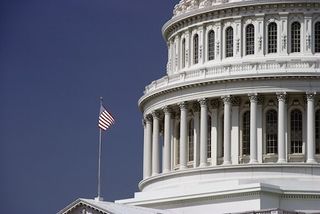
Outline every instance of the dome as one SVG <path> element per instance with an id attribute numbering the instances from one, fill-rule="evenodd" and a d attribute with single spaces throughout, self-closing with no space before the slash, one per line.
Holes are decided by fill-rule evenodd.
<path id="1" fill-rule="evenodd" d="M 294 211 L 315 212 L 320 210 L 320 98 L 320 2 L 316 0 L 198 0 L 182 0 L 174 7 L 174 16 L 163 27 L 162 32 L 168 48 L 168 62 L 164 76 L 148 85 L 139 101 L 139 106 L 143 114 L 144 144 L 143 180 L 139 184 L 141 192 L 135 194 L 134 198 L 118 202 L 136 205 L 171 210 L 177 213 L 226 213 L 275 208 Z"/>

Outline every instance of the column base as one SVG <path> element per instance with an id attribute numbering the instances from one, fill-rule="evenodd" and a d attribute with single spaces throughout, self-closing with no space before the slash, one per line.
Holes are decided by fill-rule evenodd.
<path id="1" fill-rule="evenodd" d="M 169 169 L 165 169 L 164 168 L 163 173 L 169 173 L 171 171 Z"/>
<path id="2" fill-rule="evenodd" d="M 286 163 L 288 162 L 284 159 L 279 159 L 277 162 L 277 163 L 282 164 L 282 163 Z"/>
<path id="3" fill-rule="evenodd" d="M 317 161 L 314 159 L 308 159 L 307 162 L 309 164 L 317 164 Z"/>
<path id="4" fill-rule="evenodd" d="M 256 160 L 251 160 L 250 159 L 249 164 L 258 164 L 258 161 Z"/>
<path id="5" fill-rule="evenodd" d="M 199 168 L 206 167 L 209 165 L 206 163 L 200 163 Z"/>
<path id="6" fill-rule="evenodd" d="M 181 166 L 180 165 L 179 170 L 184 170 L 189 168 L 186 166 Z"/>
<path id="7" fill-rule="evenodd" d="M 156 176 L 160 173 L 152 173 L 151 177 Z"/>
<path id="8" fill-rule="evenodd" d="M 222 165 L 231 165 L 231 161 L 224 161 Z"/>

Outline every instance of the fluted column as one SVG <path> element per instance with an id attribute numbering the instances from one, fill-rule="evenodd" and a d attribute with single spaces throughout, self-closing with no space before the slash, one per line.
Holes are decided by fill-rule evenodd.
<path id="1" fill-rule="evenodd" d="M 199 105 L 198 103 L 194 103 L 193 107 L 193 111 L 194 127 L 194 168 L 198 167 L 200 163 L 200 112 Z"/>
<path id="2" fill-rule="evenodd" d="M 257 163 L 257 106 L 258 98 L 257 94 L 249 94 L 250 104 L 250 162 L 248 163 L 253 164 Z"/>
<path id="3" fill-rule="evenodd" d="M 160 173 L 160 151 L 159 132 L 159 113 L 155 111 L 152 113 L 153 119 L 153 135 L 152 142 L 153 140 L 152 153 L 152 176 L 156 175 Z"/>
<path id="4" fill-rule="evenodd" d="M 219 100 L 217 99 L 211 101 L 211 108 L 212 106 L 211 113 L 211 126 L 212 124 L 211 131 L 211 165 L 216 166 L 218 162 L 218 114 Z"/>
<path id="5" fill-rule="evenodd" d="M 277 93 L 278 105 L 278 163 L 284 163 L 286 162 L 285 147 L 285 127 L 286 119 L 285 121 L 286 115 L 286 93 Z"/>
<path id="6" fill-rule="evenodd" d="M 171 122 L 171 110 L 169 107 L 165 107 L 164 109 L 163 107 L 164 115 L 164 152 L 163 150 L 164 156 L 163 154 L 164 159 L 163 164 L 164 162 L 163 171 L 165 174 L 171 170 L 170 164 L 171 162 L 171 144 L 170 146 L 171 140 L 171 135 L 172 131 Z"/>
<path id="7" fill-rule="evenodd" d="M 199 100 L 201 110 L 200 121 L 200 167 L 204 167 L 207 166 L 207 150 L 208 132 L 208 112 L 207 101 L 206 99 L 203 99 Z"/>
<path id="8" fill-rule="evenodd" d="M 315 150 L 315 112 L 314 101 L 315 93 L 307 93 L 307 163 L 316 163 L 315 156 L 314 158 Z"/>
<path id="9" fill-rule="evenodd" d="M 223 164 L 226 165 L 232 164 L 231 163 L 231 97 L 229 96 L 224 96 L 222 97 L 224 104 L 224 160 Z"/>
<path id="10" fill-rule="evenodd" d="M 187 106 L 186 102 L 183 102 L 179 104 L 180 108 L 180 169 L 186 169 L 187 167 L 187 137 L 188 133 L 187 126 Z"/>
<path id="11" fill-rule="evenodd" d="M 152 119 L 151 115 L 147 115 L 145 119 L 146 126 L 145 129 L 146 133 L 145 133 L 144 152 L 144 179 L 145 179 L 151 176 L 152 170 Z"/>

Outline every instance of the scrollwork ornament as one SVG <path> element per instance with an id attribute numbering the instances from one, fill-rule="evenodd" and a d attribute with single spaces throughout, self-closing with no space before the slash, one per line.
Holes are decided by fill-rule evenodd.
<path id="1" fill-rule="evenodd" d="M 152 116 L 153 115 L 149 114 L 145 116 L 145 122 L 147 123 L 151 123 L 152 121 Z"/>
<path id="2" fill-rule="evenodd" d="M 187 102 L 182 102 L 178 103 L 178 104 L 181 110 L 186 110 L 187 108 Z"/>
<path id="3" fill-rule="evenodd" d="M 205 98 L 201 99 L 198 100 L 198 101 L 201 107 L 202 106 L 206 106 L 207 104 L 207 99 Z"/>
<path id="4" fill-rule="evenodd" d="M 162 108 L 163 112 L 166 114 L 171 114 L 172 112 L 172 108 L 170 106 L 166 106 Z"/>
<path id="5" fill-rule="evenodd" d="M 258 103 L 258 95 L 256 94 L 248 94 L 249 99 L 251 103 L 253 102 L 254 103 Z"/>
<path id="6" fill-rule="evenodd" d="M 227 96 L 222 96 L 221 99 L 223 100 L 224 104 L 231 104 L 232 100 L 232 97 L 229 95 L 225 95 Z"/>
<path id="7" fill-rule="evenodd" d="M 287 101 L 287 96 L 286 92 L 279 92 L 276 94 L 277 96 L 278 101 L 285 102 Z"/>
<path id="8" fill-rule="evenodd" d="M 314 100 L 316 93 L 317 92 L 307 92 L 306 95 L 306 100 L 309 101 L 314 101 Z"/>
<path id="9" fill-rule="evenodd" d="M 155 119 L 158 119 L 159 120 L 161 115 L 159 111 L 155 110 L 157 111 L 153 111 L 152 113 L 152 117 Z"/>

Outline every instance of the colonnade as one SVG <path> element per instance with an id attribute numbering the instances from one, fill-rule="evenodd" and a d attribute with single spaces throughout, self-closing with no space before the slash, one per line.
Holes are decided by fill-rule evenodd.
<path id="1" fill-rule="evenodd" d="M 188 168 L 188 104 L 196 102 L 201 108 L 193 108 L 194 114 L 194 126 L 196 137 L 194 151 L 194 167 L 202 167 L 218 165 L 217 157 L 218 141 L 218 106 L 215 101 L 223 102 L 223 158 L 222 165 L 239 164 L 238 157 L 234 158 L 234 150 L 233 146 L 239 144 L 239 139 L 234 139 L 232 135 L 233 129 L 233 121 L 238 119 L 233 110 L 233 102 L 236 96 L 227 95 L 220 98 L 205 98 L 198 100 L 178 103 L 173 106 L 166 106 L 161 109 L 154 110 L 151 114 L 144 115 L 144 156 L 143 160 L 144 168 L 144 179 L 163 173 L 167 173 L 174 170 L 172 163 L 172 146 L 174 135 L 174 126 L 173 128 L 174 115 L 179 115 L 180 126 L 179 141 L 179 168 L 176 170 L 184 170 Z M 261 123 L 262 111 L 259 101 L 260 94 L 248 94 L 248 98 L 250 103 L 250 159 L 249 164 L 260 164 L 264 162 L 260 158 L 262 154 L 261 146 L 262 142 L 259 138 L 258 127 L 257 123 Z M 287 162 L 286 136 L 287 132 L 287 92 L 276 93 L 277 98 L 278 118 L 278 142 L 277 161 L 279 164 Z M 315 92 L 306 93 L 307 120 L 306 163 L 317 163 L 315 156 Z M 211 117 L 211 150 L 213 152 L 210 163 L 208 159 L 208 113 Z M 163 148 L 160 141 L 160 137 L 161 127 L 163 127 Z M 236 153 L 239 157 L 239 147 Z"/>

